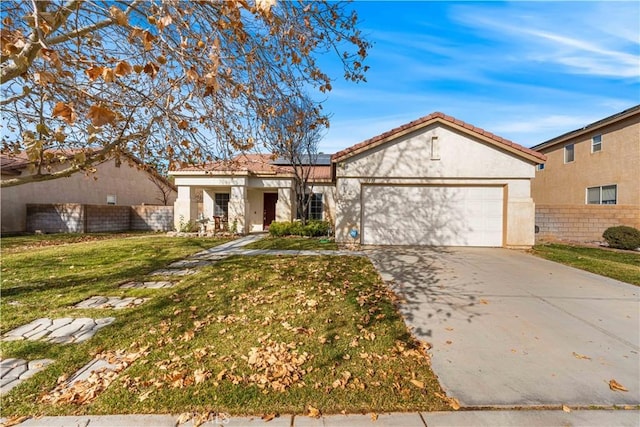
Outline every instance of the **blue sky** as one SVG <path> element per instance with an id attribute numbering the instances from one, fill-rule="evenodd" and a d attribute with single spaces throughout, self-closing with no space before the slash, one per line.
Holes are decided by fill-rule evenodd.
<path id="1" fill-rule="evenodd" d="M 320 152 L 333 153 L 398 126 L 436 111 L 440 111 L 528 147 L 583 126 L 640 103 L 640 2 L 630 1 L 549 2 L 545 1 L 527 2 L 357 1 L 352 4 L 361 19 L 360 27 L 374 44 L 367 61 L 371 69 L 367 75 L 367 83 L 353 84 L 337 78 L 324 105 L 325 111 L 331 114 L 331 126 L 320 145 Z M 329 64 L 331 76 L 342 76 L 338 63 Z"/>

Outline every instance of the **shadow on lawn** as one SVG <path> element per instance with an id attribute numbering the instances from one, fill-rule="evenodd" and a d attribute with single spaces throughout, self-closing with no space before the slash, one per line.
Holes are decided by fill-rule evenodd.
<path id="1" fill-rule="evenodd" d="M 400 298 L 399 310 L 417 337 L 424 339 L 432 336 L 432 325 L 445 322 L 452 318 L 462 318 L 469 322 L 481 314 L 474 308 L 477 303 L 476 296 L 467 290 L 447 265 L 446 258 L 452 254 L 451 249 L 435 247 L 368 247 L 365 251 L 385 282 Z"/>

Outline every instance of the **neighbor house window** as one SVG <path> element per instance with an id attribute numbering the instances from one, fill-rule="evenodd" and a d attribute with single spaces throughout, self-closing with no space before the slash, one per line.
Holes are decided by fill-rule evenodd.
<path id="1" fill-rule="evenodd" d="M 107 205 L 116 205 L 117 200 L 116 195 L 107 195 Z"/>
<path id="2" fill-rule="evenodd" d="M 564 147 L 564 161 L 565 163 L 569 163 L 574 161 L 574 144 L 569 144 Z"/>
<path id="3" fill-rule="evenodd" d="M 593 187 L 587 188 L 587 204 L 617 204 L 617 185 L 607 185 L 609 186 Z"/>
<path id="4" fill-rule="evenodd" d="M 538 164 L 536 168 L 539 171 L 541 171 L 545 169 L 545 164 Z"/>
<path id="5" fill-rule="evenodd" d="M 602 150 L 602 137 L 601 135 L 597 135 L 593 137 L 592 136 L 591 151 L 593 153 L 598 152 Z"/>
<path id="6" fill-rule="evenodd" d="M 230 197 L 229 193 L 216 193 L 214 197 L 214 216 L 224 217 L 228 217 L 228 206 Z"/>

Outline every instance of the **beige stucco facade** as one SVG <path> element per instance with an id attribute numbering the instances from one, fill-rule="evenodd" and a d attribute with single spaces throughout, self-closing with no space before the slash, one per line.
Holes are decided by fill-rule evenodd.
<path id="1" fill-rule="evenodd" d="M 632 114 L 601 126 L 594 126 L 561 139 L 549 145 L 542 144 L 538 150 L 546 155 L 547 159 L 543 170 L 538 170 L 532 185 L 532 194 L 536 203 L 542 205 L 583 205 L 587 204 L 586 193 L 589 187 L 617 185 L 617 205 L 625 205 L 640 206 L 640 109 L 636 109 Z M 573 144 L 575 157 L 573 162 L 564 162 L 565 147 L 569 144 Z M 601 135 L 601 151 L 592 152 L 592 137 Z"/>
<path id="2" fill-rule="evenodd" d="M 391 229 L 391 241 L 415 244 L 430 244 L 477 245 L 520 247 L 532 246 L 534 239 L 534 205 L 530 192 L 530 182 L 535 172 L 535 161 L 501 148 L 463 129 L 450 126 L 442 121 L 434 121 L 426 126 L 402 134 L 365 151 L 336 162 L 336 196 L 337 202 L 336 237 L 337 241 L 350 241 L 349 231 L 357 229 L 360 243 L 373 243 L 368 236 L 366 215 L 371 215 L 378 211 L 394 220 L 382 224 Z M 483 194 L 496 199 L 486 203 L 496 216 L 488 227 L 495 231 L 492 236 L 468 239 L 463 235 L 469 232 L 469 216 L 475 213 L 462 214 L 466 201 L 458 198 L 474 197 L 479 205 L 475 211 L 482 215 Z M 366 203 L 379 205 L 366 207 Z M 388 203 L 401 205 L 396 208 Z M 408 201 L 413 196 L 416 200 Z"/>
<path id="3" fill-rule="evenodd" d="M 3 233 L 22 232 L 26 230 L 26 204 L 55 204 L 70 203 L 104 205 L 114 202 L 118 205 L 163 205 L 163 194 L 158 185 L 163 185 L 167 194 L 167 205 L 173 204 L 176 198 L 176 191 L 152 179 L 153 175 L 130 164 L 125 160 L 117 163 L 113 160 L 108 160 L 96 166 L 96 172 L 89 174 L 79 172 L 67 177 L 46 181 L 29 183 L 1 189 L 1 228 Z"/>
<path id="4" fill-rule="evenodd" d="M 309 191 L 322 195 L 322 218 L 334 224 L 336 241 L 374 244 L 530 247 L 534 242 L 534 226 L 535 210 L 529 187 L 537 164 L 544 160 L 544 156 L 478 128 L 439 113 L 434 113 L 332 155 L 329 162 L 310 166 L 322 170 Z M 195 168 L 170 172 L 178 189 L 174 215 L 177 225 L 200 217 L 211 218 L 217 192 L 229 195 L 228 210 L 229 225 L 235 223 L 237 232 L 246 233 L 264 230 L 265 193 L 278 193 L 275 221 L 289 221 L 295 218 L 295 194 L 291 169 L 282 169 L 269 160 L 270 156 L 253 154 L 240 156 L 231 162 L 219 162 Z M 200 209 L 195 196 L 201 189 L 204 195 Z"/>

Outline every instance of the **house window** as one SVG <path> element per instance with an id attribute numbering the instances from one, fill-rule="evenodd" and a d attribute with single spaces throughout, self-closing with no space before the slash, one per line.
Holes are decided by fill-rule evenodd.
<path id="1" fill-rule="evenodd" d="M 107 199 L 106 201 L 107 205 L 116 205 L 117 200 L 116 195 L 107 195 Z"/>
<path id="2" fill-rule="evenodd" d="M 593 153 L 600 152 L 602 149 L 602 137 L 601 135 L 597 135 L 593 137 L 592 136 L 591 151 Z"/>
<path id="3" fill-rule="evenodd" d="M 544 170 L 545 168 L 545 164 L 538 164 L 536 167 L 537 170 L 540 171 Z"/>
<path id="4" fill-rule="evenodd" d="M 215 193 L 214 198 L 214 213 L 213 211 L 214 216 L 223 217 L 228 217 L 228 206 L 230 197 L 230 193 Z"/>
<path id="5" fill-rule="evenodd" d="M 591 187 L 587 188 L 587 204 L 617 204 L 617 185 L 609 185 L 607 186 L 595 187 Z"/>
<path id="6" fill-rule="evenodd" d="M 569 163 L 574 161 L 574 144 L 569 144 L 564 147 L 564 161 L 565 163 Z"/>
<path id="7" fill-rule="evenodd" d="M 308 219 L 313 220 L 323 220 L 323 193 L 312 193 L 309 205 Z"/>
<path id="8" fill-rule="evenodd" d="M 311 193 L 306 195 L 306 201 L 308 201 L 308 206 L 306 211 L 305 216 L 307 220 L 323 220 L 323 193 Z M 300 219 L 300 214 L 301 213 L 297 212 L 297 218 Z"/>

